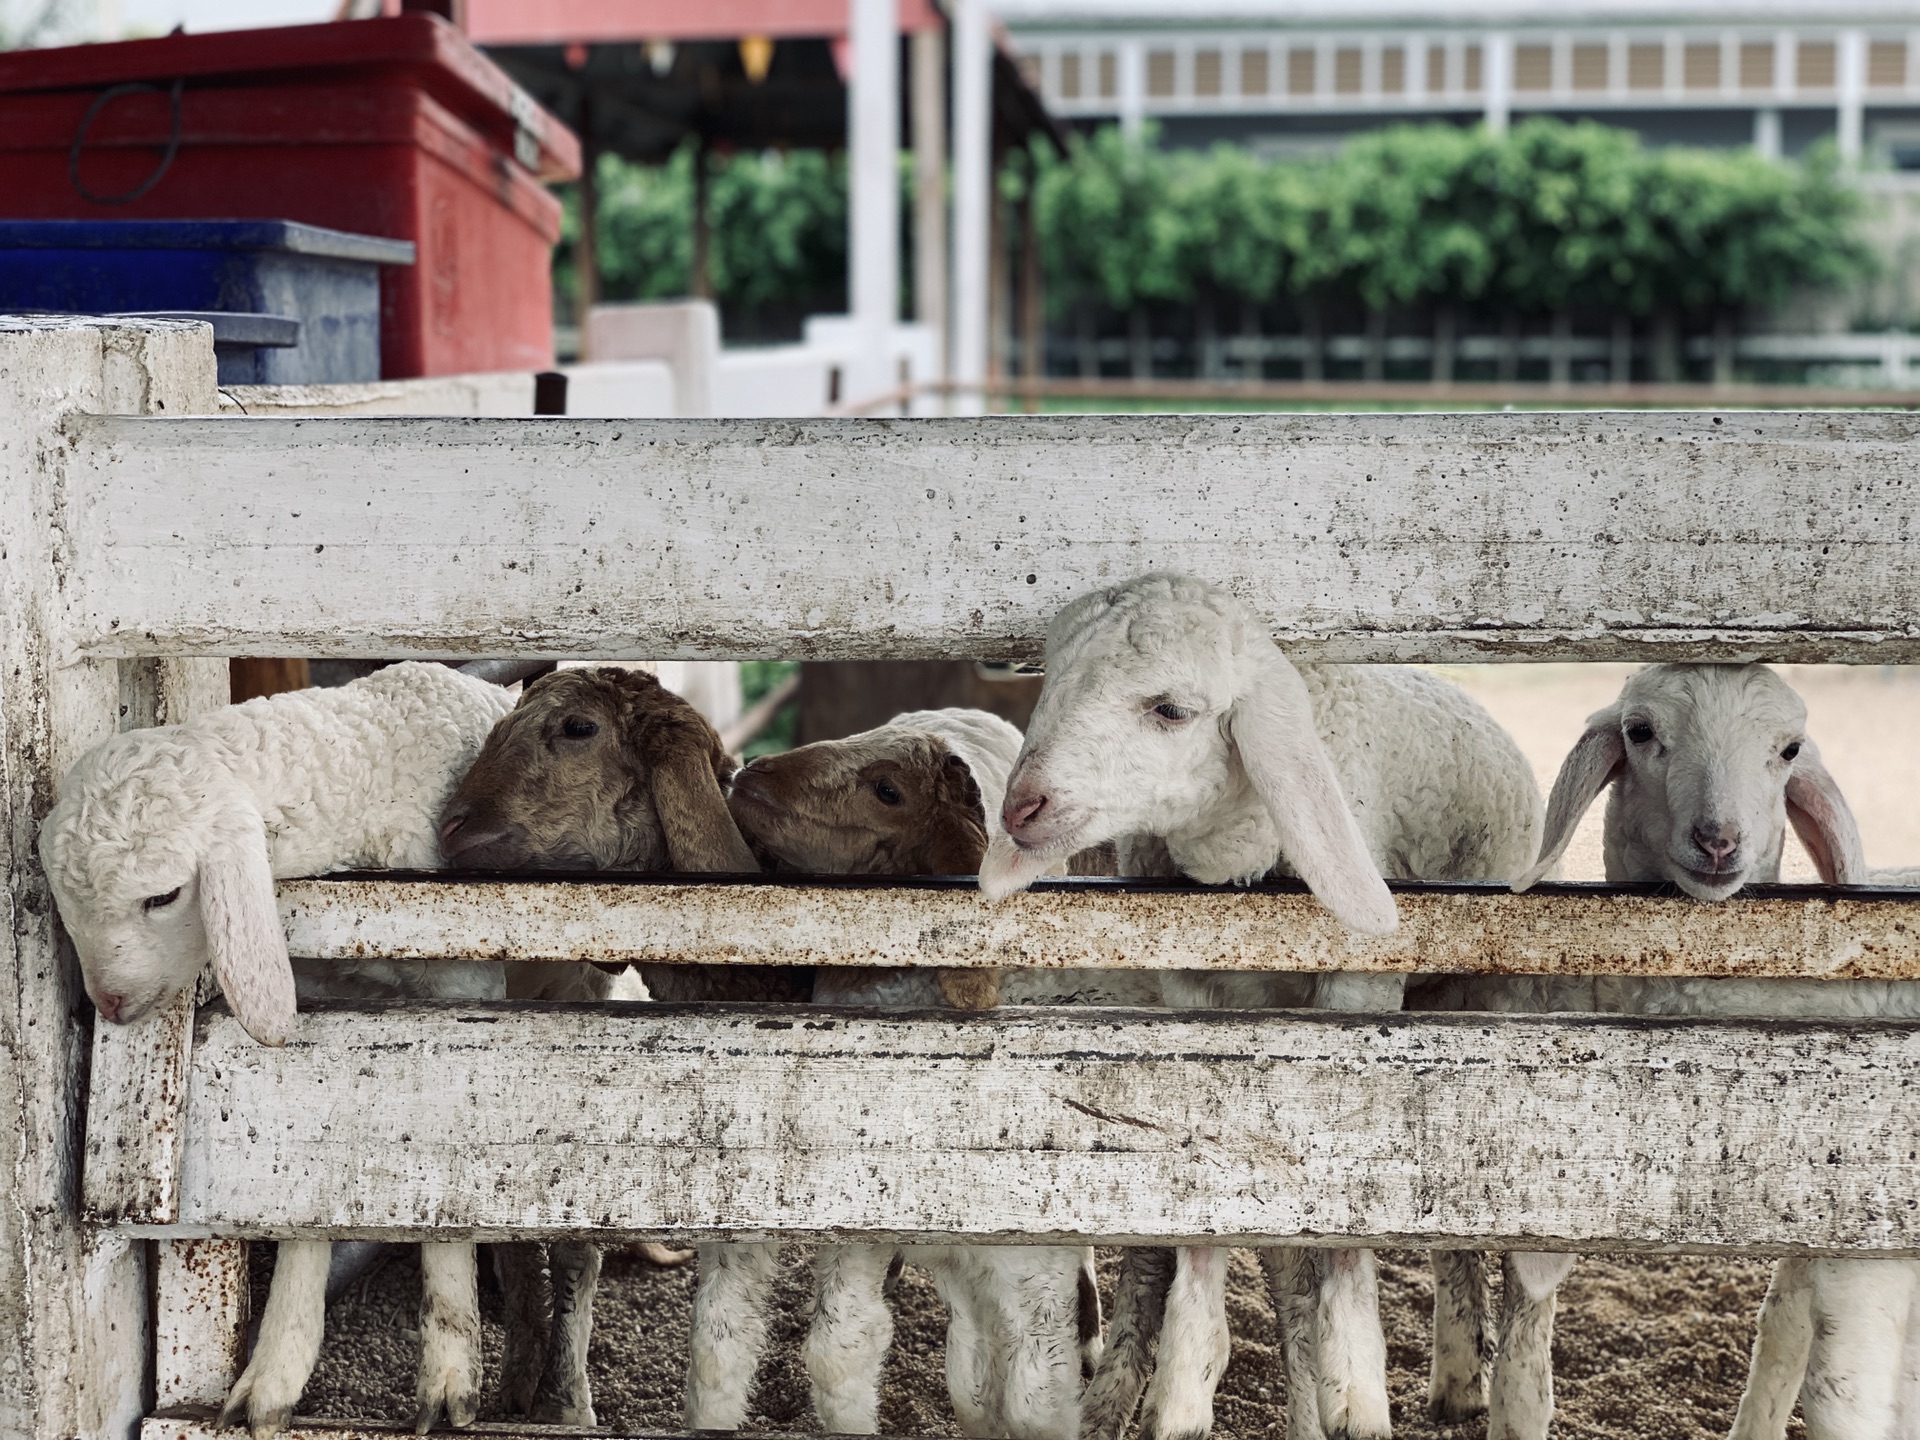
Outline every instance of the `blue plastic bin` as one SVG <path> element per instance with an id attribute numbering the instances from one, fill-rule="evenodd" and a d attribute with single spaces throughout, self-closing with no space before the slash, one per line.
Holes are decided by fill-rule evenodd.
<path id="1" fill-rule="evenodd" d="M 380 266 L 413 264 L 413 244 L 284 221 L 120 221 L 0 220 L 0 311 L 99 314 L 216 311 L 298 320 L 298 341 L 292 345 L 218 346 L 220 383 L 348 383 L 380 379 Z"/>

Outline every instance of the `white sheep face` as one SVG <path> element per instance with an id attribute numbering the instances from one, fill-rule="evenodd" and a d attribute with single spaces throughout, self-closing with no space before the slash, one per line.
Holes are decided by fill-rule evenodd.
<path id="1" fill-rule="evenodd" d="M 208 960 L 207 940 L 197 895 L 197 877 L 190 872 L 177 883 L 158 890 L 159 880 L 132 879 L 134 892 L 94 901 L 84 922 L 67 926 L 80 960 L 86 991 L 105 1019 L 115 1023 L 130 1024 L 165 1006 L 195 981 Z M 63 905 L 63 914 L 74 908 Z"/>
<path id="2" fill-rule="evenodd" d="M 262 817 L 223 766 L 163 728 L 117 735 L 85 756 L 62 783 L 60 797 L 41 828 L 40 853 L 60 913 L 77 951 L 87 993 L 107 1021 L 130 1024 L 162 1008 L 192 985 L 210 960 L 241 1023 L 268 1043 L 281 1043 L 293 1023 L 292 981 L 274 899 Z"/>
<path id="3" fill-rule="evenodd" d="M 1237 604 L 1211 587 L 1182 577 L 1155 576 L 1081 597 L 1063 610 L 1050 627 L 1046 654 L 1048 681 L 1032 718 L 1002 813 L 1008 830 L 1025 856 L 1050 861 L 1122 836 L 1175 834 L 1205 821 L 1246 784 L 1225 727 L 1240 688 L 1247 626 Z M 1271 834 L 1255 863 L 1271 864 Z"/>
<path id="4" fill-rule="evenodd" d="M 1610 874 L 1617 851 L 1624 878 L 1671 881 L 1689 894 L 1708 901 L 1726 898 L 1755 876 L 1776 873 L 1787 825 L 1787 788 L 1797 758 L 1807 743 L 1805 705 L 1792 688 L 1763 666 L 1657 666 L 1631 677 L 1613 711 L 1623 753 L 1622 771 L 1606 812 Z"/>

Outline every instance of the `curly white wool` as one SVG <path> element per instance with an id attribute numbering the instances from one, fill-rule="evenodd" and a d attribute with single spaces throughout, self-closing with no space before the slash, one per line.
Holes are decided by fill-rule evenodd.
<path id="1" fill-rule="evenodd" d="M 294 1028 L 296 1000 L 387 993 L 470 999 L 504 995 L 501 966 L 458 962 L 375 962 L 292 971 L 276 906 L 272 879 L 355 867 L 436 868 L 439 812 L 493 725 L 513 704 L 506 691 L 443 666 L 408 662 L 333 690 L 293 691 L 208 713 L 175 727 L 124 732 L 87 753 L 65 779 L 40 835 L 40 852 L 63 920 L 75 942 L 89 995 L 110 1019 L 131 1023 L 171 1002 L 211 963 L 235 1017 L 262 1043 L 283 1044 Z M 257 1437 L 284 1428 L 319 1356 L 331 1246 L 326 1240 L 283 1243 L 254 1353 L 227 1401 L 225 1417 L 244 1415 Z M 479 1393 L 479 1326 L 473 1245 L 423 1245 L 422 1354 L 415 1395 L 422 1416 L 472 1420 Z"/>

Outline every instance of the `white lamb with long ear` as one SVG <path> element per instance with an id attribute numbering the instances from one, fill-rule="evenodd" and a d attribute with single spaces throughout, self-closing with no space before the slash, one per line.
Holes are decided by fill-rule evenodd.
<path id="1" fill-rule="evenodd" d="M 275 901 L 274 879 L 352 868 L 436 868 L 439 809 L 512 699 L 504 690 L 440 665 L 409 662 L 335 689 L 292 692 L 210 712 L 179 726 L 123 732 L 92 750 L 68 773 L 40 834 L 40 857 L 79 957 L 88 994 L 108 1022 L 130 1024 L 166 1006 L 211 966 L 235 1018 L 263 1045 L 285 1044 L 296 1024 L 296 981 Z M 331 1244 L 282 1242 L 256 1348 L 222 1412 L 226 1424 L 244 1414 L 256 1437 L 283 1429 L 319 1355 Z M 422 1350 L 417 1392 L 422 1429 L 444 1410 L 456 1424 L 471 1423 L 478 1406 L 480 1334 L 473 1245 L 423 1244 Z M 351 998 L 373 992 L 465 999 L 499 998 L 505 990 L 500 966 L 458 962 L 369 962 L 322 971 L 302 966 L 298 998 Z"/>
<path id="2" fill-rule="evenodd" d="M 1609 790 L 1604 836 L 1605 876 L 1613 881 L 1667 881 L 1703 902 L 1725 899 L 1747 884 L 1777 881 L 1787 829 L 1793 827 L 1826 884 L 1913 884 L 1920 872 L 1867 870 L 1853 815 L 1806 732 L 1806 705 L 1792 688 L 1765 665 L 1658 665 L 1631 676 L 1616 702 L 1591 716 L 1555 780 L 1540 859 L 1513 884 L 1524 891 L 1556 866 L 1583 814 L 1602 790 Z M 1762 1311 L 1747 1388 L 1732 1432 L 1736 1440 L 1780 1440 L 1797 1396 L 1811 1440 L 1893 1440 L 1920 1422 L 1920 1265 L 1908 1260 L 1786 1260 L 1779 1262 Z M 1468 988 L 1475 1009 L 1590 1009 L 1640 1015 L 1920 1017 L 1920 982 L 1601 977 L 1591 982 L 1485 979 Z M 1509 1349 L 1503 1336 L 1489 1435 L 1496 1440 L 1538 1440 L 1546 1435 L 1552 1412 L 1550 1345 L 1554 1292 L 1575 1261 L 1565 1256 L 1509 1256 L 1529 1271 L 1523 1300 L 1525 1345 Z"/>
<path id="3" fill-rule="evenodd" d="M 1123 874 L 1178 874 L 1214 884 L 1296 873 L 1348 927 L 1366 935 L 1392 931 L 1397 915 L 1382 876 L 1418 880 L 1511 878 L 1534 852 L 1540 824 L 1539 795 L 1527 763 L 1510 737 L 1462 690 L 1426 672 L 1396 667 L 1293 666 L 1246 607 L 1219 588 L 1185 576 L 1150 575 L 1077 599 L 1049 627 L 1043 688 L 980 882 L 991 899 L 1019 890 L 1064 855 L 1111 840 L 1120 843 Z M 1155 1440 L 1204 1436 L 1212 1422 L 1212 1394 L 1227 1361 L 1226 1252 L 1196 1248 L 1167 1266 L 1163 1252 L 1129 1250 L 1106 1355 L 1085 1403 L 1084 1435 L 1110 1440 L 1122 1432 L 1139 1398 L 1159 1295 L 1165 1294 L 1164 1333 L 1142 1429 Z M 1280 1250 L 1265 1258 L 1284 1330 L 1291 1440 L 1330 1434 L 1375 1438 L 1391 1431 L 1372 1252 Z M 1162 980 L 1167 1004 L 1254 1007 L 1309 1004 L 1354 1011 L 1400 1009 L 1403 975 L 1277 976 L 1173 973 Z M 1484 1290 L 1473 1255 L 1436 1252 L 1434 1401 L 1452 1415 L 1483 1405 Z"/>

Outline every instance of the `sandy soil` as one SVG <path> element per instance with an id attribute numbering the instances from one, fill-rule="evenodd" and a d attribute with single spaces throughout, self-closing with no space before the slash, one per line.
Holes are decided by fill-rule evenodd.
<path id="1" fill-rule="evenodd" d="M 1725 1435 L 1743 1382 L 1753 1319 L 1767 1277 L 1764 1263 L 1685 1257 L 1583 1262 L 1562 1292 L 1555 1361 L 1560 1410 L 1555 1434 L 1570 1440 L 1704 1440 Z M 1920 864 L 1920 669 L 1791 667 L 1786 672 L 1808 701 L 1811 731 L 1857 812 L 1872 864 Z M 615 1256 L 602 1279 L 591 1359 L 600 1420 L 616 1430 L 677 1426 L 693 1275 Z M 309 1415 L 411 1422 L 418 1274 L 413 1255 L 403 1249 L 333 1308 L 322 1358 L 301 1412 Z M 1611 701 L 1630 666 L 1511 666 L 1449 668 L 1515 735 L 1546 788 L 1588 714 Z M 1285 1396 L 1276 1358 L 1273 1315 L 1256 1265 L 1236 1256 L 1231 1295 L 1235 1350 L 1218 1397 L 1216 1433 L 1224 1440 L 1268 1440 L 1283 1433 Z M 909 1270 L 896 1293 L 897 1336 L 885 1383 L 882 1428 L 893 1435 L 955 1435 L 941 1371 L 944 1315 L 929 1283 Z M 1423 1410 L 1431 1289 L 1423 1255 L 1386 1252 L 1381 1306 L 1389 1340 L 1395 1433 L 1410 1440 L 1479 1440 L 1484 1422 L 1436 1428 Z M 758 1383 L 754 1428 L 816 1430 L 797 1353 L 809 1293 L 804 1250 L 795 1246 L 777 1302 L 773 1346 Z M 1601 879 L 1598 805 L 1571 849 L 1564 874 L 1571 879 Z M 498 1418 L 499 1299 L 486 1291 L 488 1402 L 482 1418 Z M 1804 855 L 1790 839 L 1783 879 L 1813 879 Z M 256 1279 L 263 1286 L 268 1259 L 257 1257 Z M 1114 1255 L 1101 1257 L 1109 1286 Z"/>

